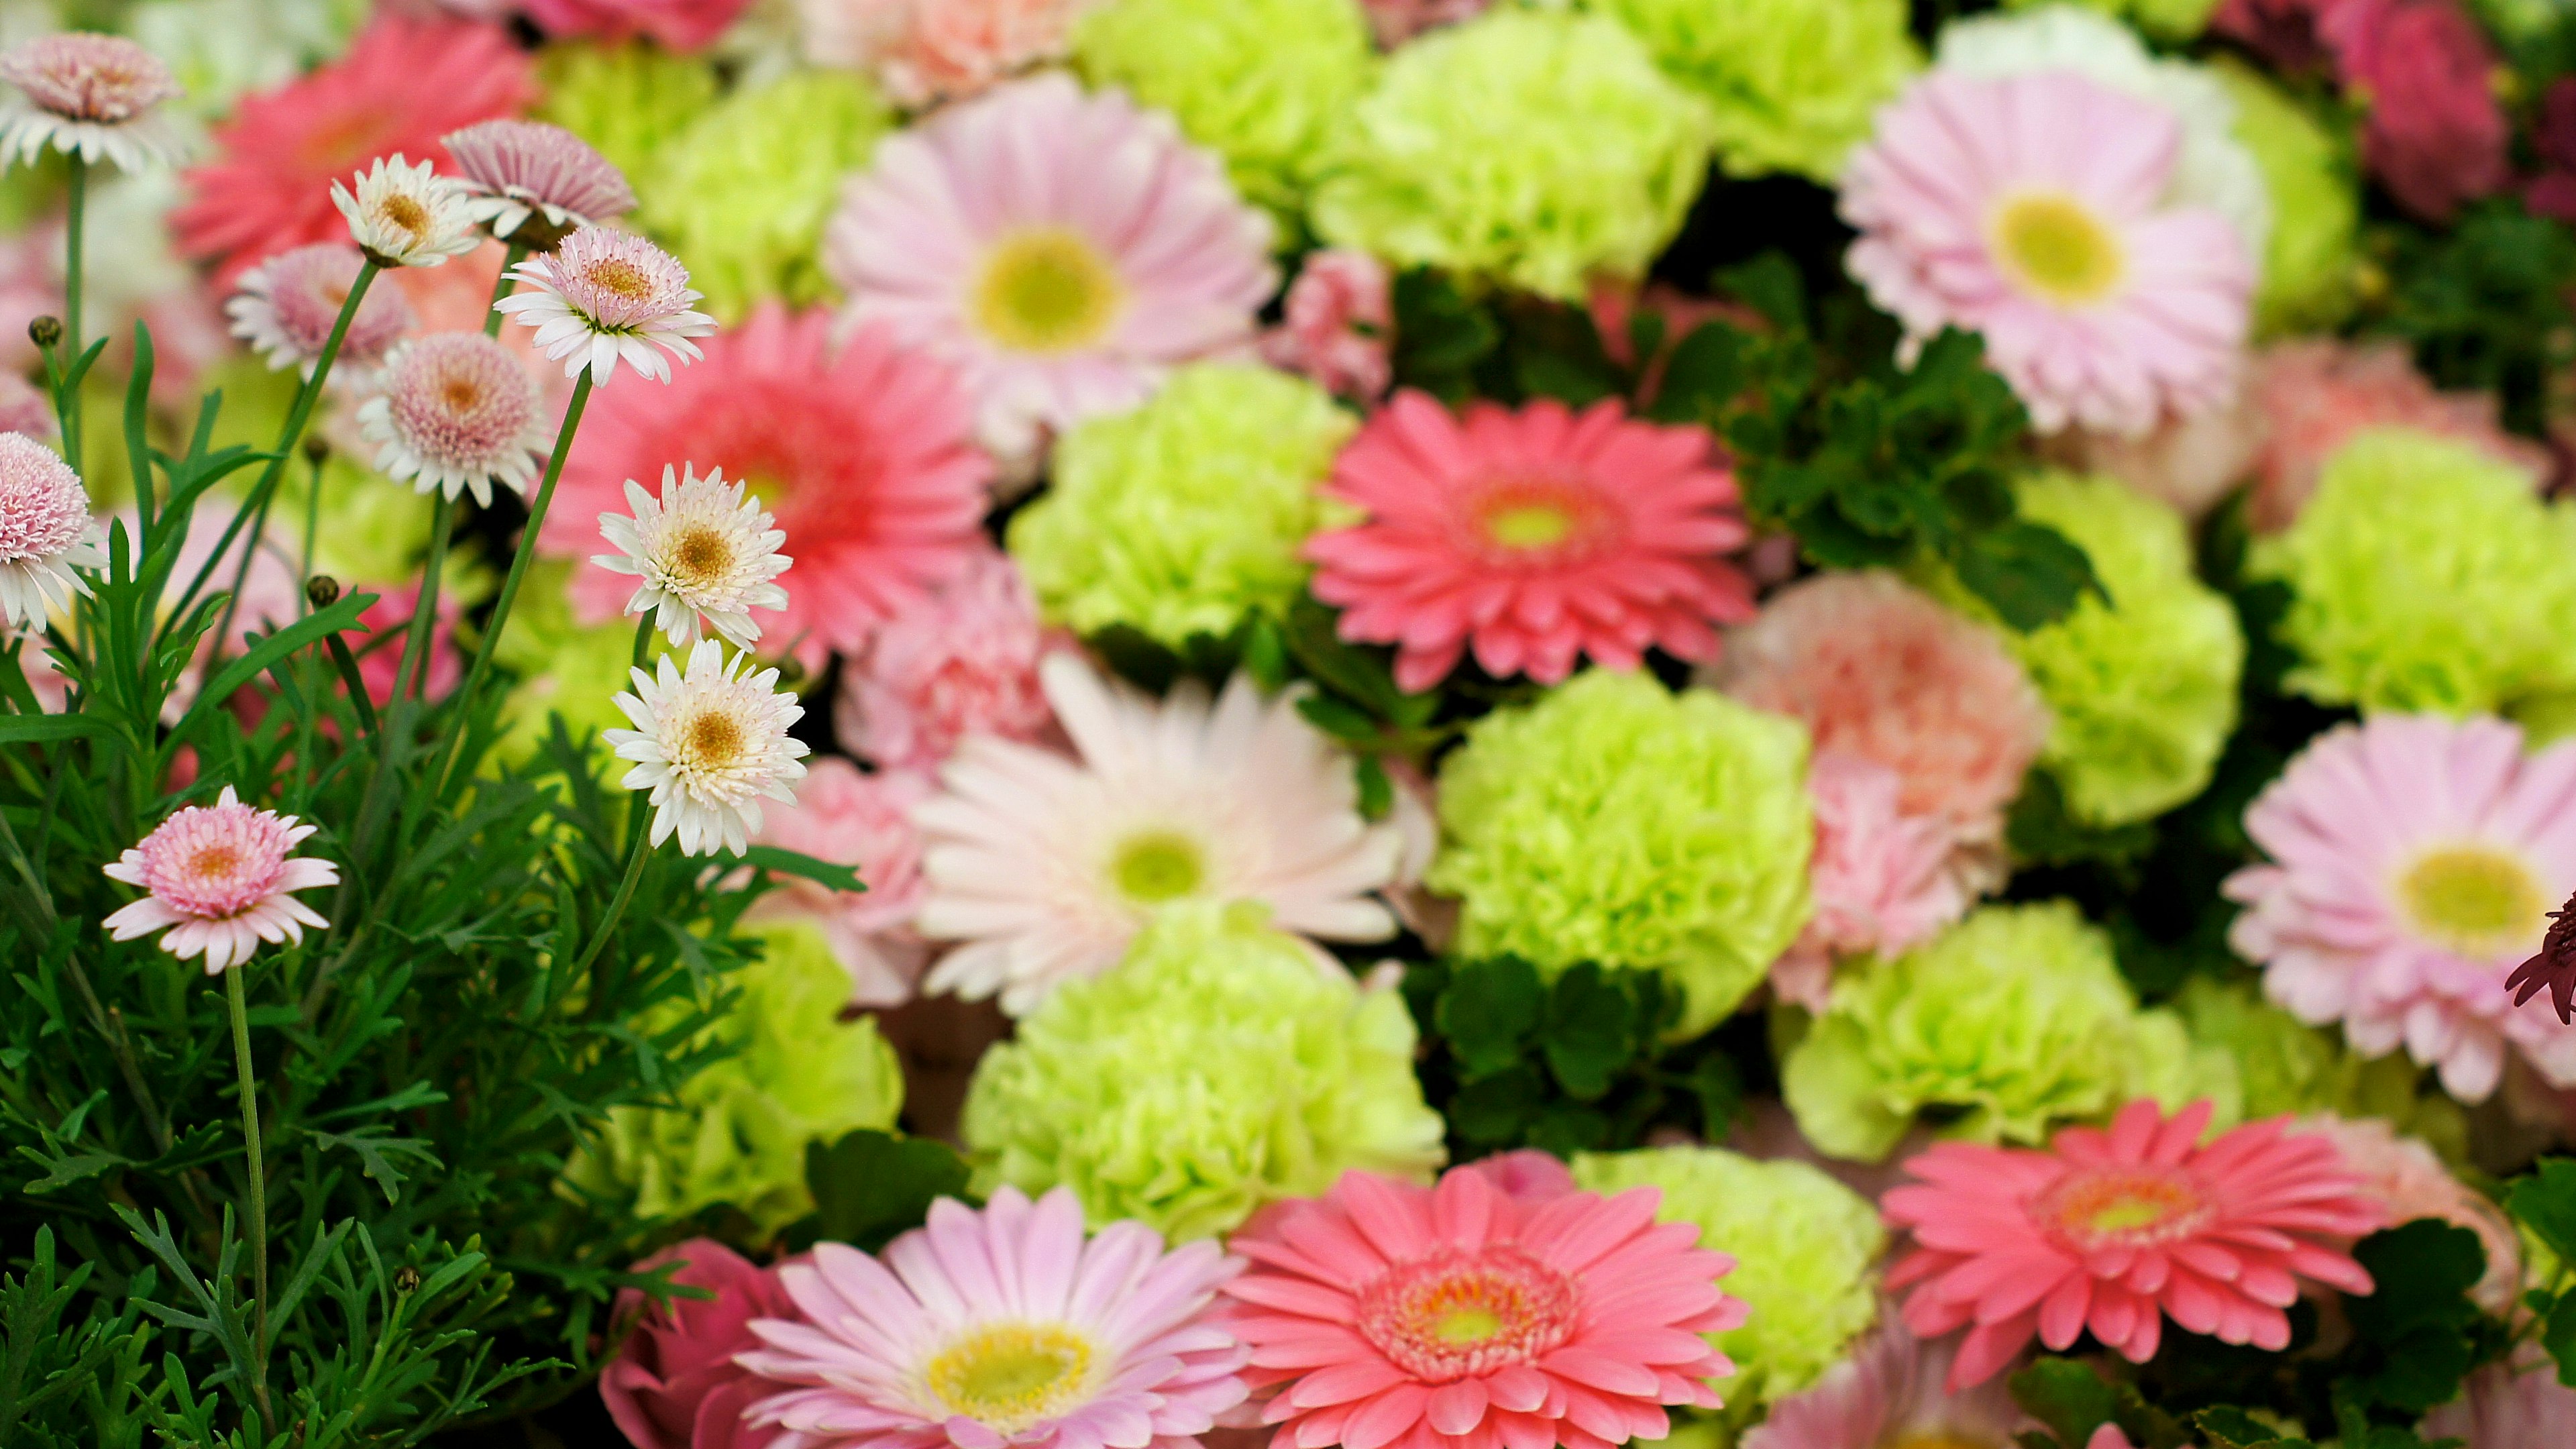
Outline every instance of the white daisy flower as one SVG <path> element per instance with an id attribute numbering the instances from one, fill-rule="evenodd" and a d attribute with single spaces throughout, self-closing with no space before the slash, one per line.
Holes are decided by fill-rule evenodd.
<path id="1" fill-rule="evenodd" d="M 529 258 L 511 273 L 527 288 L 497 302 L 497 309 L 536 329 L 536 343 L 552 360 L 570 358 L 565 376 L 576 377 L 587 367 L 595 383 L 605 385 L 620 359 L 642 375 L 667 383 L 671 374 L 664 352 L 691 362 L 701 355 L 691 338 L 708 335 L 717 328 L 713 318 L 690 307 L 702 294 L 688 287 L 689 273 L 676 258 L 642 237 L 585 226 L 569 235 L 552 255 Z"/>
<path id="2" fill-rule="evenodd" d="M 655 623 L 675 646 L 686 646 L 702 638 L 701 625 L 740 649 L 748 649 L 761 635 L 748 610 L 783 610 L 789 597 L 773 580 L 793 562 L 776 551 L 786 537 L 740 481 L 726 483 L 719 468 L 703 479 L 666 465 L 659 503 L 635 480 L 624 485 L 632 517 L 603 513 L 599 518 L 602 535 L 620 552 L 593 556 L 593 562 L 611 571 L 643 579 L 625 606 L 626 615 L 655 613 Z"/>
<path id="3" fill-rule="evenodd" d="M 68 607 L 72 596 L 91 592 L 75 568 L 104 568 L 108 561 L 82 480 L 54 451 L 24 433 L 0 433 L 0 615 L 9 627 L 43 624 L 51 607 Z"/>
<path id="4" fill-rule="evenodd" d="M 749 834 L 762 826 L 761 798 L 793 803 L 790 782 L 803 778 L 808 747 L 787 733 L 804 712 L 792 694 L 777 691 L 777 669 L 743 674 L 749 655 L 727 656 L 718 641 L 706 638 L 691 649 L 684 674 L 667 655 L 658 662 L 658 674 L 630 669 L 634 692 L 617 694 L 614 701 L 638 728 L 608 730 L 605 737 L 618 757 L 636 764 L 620 783 L 629 790 L 648 790 L 655 811 L 649 839 L 656 846 L 676 833 L 683 855 L 713 855 L 722 847 L 739 856 L 747 851 Z"/>
<path id="5" fill-rule="evenodd" d="M 147 49 L 126 38 L 90 33 L 64 33 L 37 38 L 0 55 L 0 77 L 24 95 L 0 123 L 0 152 L 32 164 L 48 146 L 92 164 L 105 157 L 128 173 L 183 160 L 188 149 L 184 136 L 156 111 L 159 103 L 183 93 L 167 67 Z"/>
<path id="6" fill-rule="evenodd" d="M 385 357 L 380 392 L 358 408 L 357 417 L 364 439 L 379 446 L 377 469 L 396 479 L 410 480 L 418 493 L 442 490 L 451 501 L 470 489 L 478 504 L 490 506 L 493 479 L 524 495 L 538 472 L 538 458 L 551 447 L 552 433 L 535 379 L 505 345 L 478 332 L 449 332 L 418 337 L 399 344 Z"/>
<path id="7" fill-rule="evenodd" d="M 377 160 L 369 171 L 359 176 L 354 194 L 343 182 L 333 182 L 332 200 L 347 219 L 354 242 L 381 267 L 436 266 L 481 244 L 463 185 L 456 180 L 438 175 L 430 163 L 409 163 L 401 153 Z"/>

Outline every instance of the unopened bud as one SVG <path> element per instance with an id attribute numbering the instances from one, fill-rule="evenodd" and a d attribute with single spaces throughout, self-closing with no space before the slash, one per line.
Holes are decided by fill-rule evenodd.
<path id="1" fill-rule="evenodd" d="M 318 466 L 326 460 L 332 450 L 327 440 L 318 434 L 306 436 L 302 446 L 305 457 L 310 464 Z"/>
<path id="2" fill-rule="evenodd" d="M 422 1276 L 417 1268 L 407 1265 L 397 1269 L 393 1276 L 393 1285 L 399 1294 L 408 1295 L 418 1291 L 422 1282 Z"/>
<path id="3" fill-rule="evenodd" d="M 341 594 L 341 586 L 336 579 L 328 575 L 316 574 L 307 581 L 305 591 L 309 602 L 317 609 L 327 607 L 337 601 Z"/>
<path id="4" fill-rule="evenodd" d="M 36 316 L 28 325 L 28 334 L 32 342 L 41 349 L 49 349 L 59 344 L 63 336 L 63 325 L 59 318 L 49 314 Z"/>

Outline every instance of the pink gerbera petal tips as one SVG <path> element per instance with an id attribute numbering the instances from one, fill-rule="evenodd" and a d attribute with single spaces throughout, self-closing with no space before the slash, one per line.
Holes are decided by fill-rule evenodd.
<path id="1" fill-rule="evenodd" d="M 2125 1106 L 2109 1129 L 2065 1128 L 2045 1152 L 1943 1142 L 1905 1164 L 1918 1182 L 1889 1191 L 1881 1206 L 1892 1224 L 1912 1230 L 1914 1247 L 1888 1274 L 1890 1290 L 1911 1290 L 1902 1309 L 1907 1326 L 1927 1338 L 1967 1329 L 1948 1377 L 1953 1391 L 1992 1378 L 2035 1336 L 2051 1350 L 2066 1350 L 2085 1331 L 2135 1363 L 2155 1354 L 2166 1316 L 2188 1331 L 2278 1352 L 2290 1341 L 2286 1309 L 2304 1277 L 2356 1295 L 2372 1292 L 2370 1275 L 2335 1245 L 2382 1227 L 2383 1211 L 2329 1139 L 2285 1133 L 2287 1118 L 2245 1124 L 2200 1145 L 2212 1113 L 2205 1100 L 2168 1119 L 2152 1100 Z"/>
<path id="2" fill-rule="evenodd" d="M 239 801 L 233 788 L 226 785 L 216 805 L 182 807 L 103 872 L 111 878 L 146 890 L 149 895 L 107 916 L 102 923 L 120 941 L 170 927 L 158 944 L 183 960 L 203 954 L 209 976 L 246 961 L 261 942 L 301 941 L 303 926 L 326 927 L 328 922 L 290 895 L 294 891 L 339 883 L 334 863 L 289 853 L 318 828 Z"/>
<path id="3" fill-rule="evenodd" d="M 1698 1247 L 1695 1224 L 1656 1222 L 1657 1191 L 1639 1188 L 1608 1199 L 1572 1190 L 1514 1198 L 1490 1174 L 1472 1166 L 1450 1170 L 1430 1189 L 1351 1172 L 1321 1199 L 1286 1205 L 1229 1244 L 1255 1265 L 1223 1290 L 1238 1306 L 1227 1322 L 1253 1348 L 1249 1374 L 1265 1423 L 1279 1426 L 1271 1449 L 1383 1449 L 1601 1449 L 1668 1434 L 1667 1405 L 1718 1406 L 1708 1379 L 1733 1373 L 1733 1365 L 1702 1336 L 1743 1325 L 1748 1309 L 1716 1286 L 1734 1260 Z"/>

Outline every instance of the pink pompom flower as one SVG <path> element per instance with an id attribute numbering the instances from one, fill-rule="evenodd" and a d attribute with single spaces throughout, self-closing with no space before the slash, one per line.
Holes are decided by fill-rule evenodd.
<path id="1" fill-rule="evenodd" d="M 845 661 L 834 725 L 843 747 L 888 769 L 932 769 L 949 757 L 970 733 L 1018 741 L 1037 740 L 1054 721 L 1038 677 L 1039 660 L 1057 640 L 1041 625 L 1033 597 L 1016 564 L 1005 553 L 980 552 L 962 574 L 885 622 L 859 654 Z"/>
<path id="2" fill-rule="evenodd" d="M 242 274 L 234 295 L 224 304 L 234 334 L 264 356 L 273 371 L 293 366 L 310 378 L 364 261 L 359 251 L 347 243 L 319 243 L 280 253 Z M 401 289 L 372 285 L 352 318 L 334 362 L 334 380 L 366 383 L 382 363 L 387 353 L 418 321 Z"/>
<path id="3" fill-rule="evenodd" d="M 667 354 L 685 364 L 702 356 L 693 339 L 715 332 L 714 318 L 691 307 L 702 295 L 688 286 L 689 273 L 677 258 L 641 236 L 585 225 L 566 237 L 552 253 L 530 257 L 511 272 L 525 289 L 499 300 L 494 308 L 533 330 L 536 344 L 551 360 L 566 361 L 565 377 L 578 377 L 586 368 L 595 384 L 607 384 L 621 361 L 639 374 L 667 384 L 672 376 Z"/>
<path id="4" fill-rule="evenodd" d="M 1920 1446 L 1925 1449 L 2014 1449 L 2016 1433 L 2029 1421 L 2013 1401 L 2001 1376 L 1955 1391 L 1945 1383 L 1958 1350 L 1955 1340 L 1921 1341 L 1907 1328 L 1900 1316 L 1892 1315 L 1810 1388 L 1774 1403 L 1764 1421 L 1745 1434 L 1740 1449 L 1882 1449 L 1886 1446 Z"/>
<path id="5" fill-rule="evenodd" d="M 129 173 L 180 159 L 186 149 L 182 136 L 157 113 L 158 105 L 183 93 L 167 66 L 149 50 L 126 37 L 77 32 L 41 36 L 0 55 L 0 79 L 17 88 L 23 98 L 0 122 L 0 155 L 32 164 L 48 146 L 92 165 L 105 158 Z"/>
<path id="6" fill-rule="evenodd" d="M 1904 1165 L 1921 1182 L 1887 1192 L 1881 1206 L 1891 1225 L 1911 1230 L 1913 1246 L 1887 1276 L 1890 1290 L 1910 1290 L 1902 1307 L 1907 1326 L 1927 1339 L 1967 1329 L 1946 1380 L 1953 1391 L 1992 1379 L 2034 1338 L 2061 1352 L 2087 1331 L 2134 1363 L 2154 1356 L 2167 1315 L 2188 1331 L 2276 1352 L 2288 1346 L 2290 1328 L 2284 1309 L 2297 1298 L 2302 1277 L 2357 1295 L 2372 1292 L 2370 1275 L 2333 1244 L 2373 1232 L 2385 1219 L 2332 1144 L 2315 1136 L 2285 1135 L 2286 1118 L 2242 1125 L 2200 1146 L 2213 1110 L 2205 1100 L 2169 1118 L 2152 1100 L 2124 1106 L 2109 1129 L 2063 1128 L 2045 1152 L 1943 1141 Z"/>
<path id="7" fill-rule="evenodd" d="M 2317 22 L 2344 86 L 2369 106 L 2362 136 L 2363 160 L 2401 205 L 2436 223 L 2451 219 L 2465 202 L 2503 190 L 2511 181 L 2510 126 L 2497 99 L 2496 80 L 2503 65 L 2473 18 L 2454 0 L 2341 0 Z"/>
<path id="8" fill-rule="evenodd" d="M 538 473 L 537 457 L 551 446 L 554 427 L 545 412 L 536 381 L 507 346 L 477 331 L 433 333 L 400 343 L 385 357 L 381 391 L 361 406 L 356 414 L 364 439 L 379 448 L 375 464 L 391 478 L 408 481 L 419 494 L 441 492 L 451 501 L 470 491 L 479 505 L 491 506 L 493 481 L 523 495 Z"/>
<path id="9" fill-rule="evenodd" d="M 1950 824 L 1938 816 L 1904 814 L 1901 808 L 1903 781 L 1887 766 L 1858 755 L 1824 751 L 1812 760 L 1807 784 L 1814 809 L 1816 838 L 1809 871 L 1816 911 L 1794 945 L 1770 971 L 1777 994 L 1820 1013 L 1826 1005 L 1834 960 L 1866 952 L 1890 957 L 1919 944 L 1964 915 L 1974 896 L 1960 841 Z"/>
<path id="10" fill-rule="evenodd" d="M 792 803 L 769 809 L 755 840 L 854 868 L 865 889 L 858 893 L 835 892 L 804 878 L 781 876 L 777 887 L 753 908 L 756 916 L 804 918 L 819 925 L 834 956 L 852 978 L 851 1006 L 888 1009 L 912 1000 L 930 948 L 911 926 L 924 894 L 920 836 L 908 813 L 934 792 L 928 776 L 909 771 L 862 772 L 845 759 L 825 758 L 812 761 Z"/>
<path id="11" fill-rule="evenodd" d="M 760 1347 L 749 1325 L 755 1319 L 790 1319 L 798 1313 L 775 1268 L 757 1267 L 720 1242 L 700 1237 L 674 1245 L 637 1263 L 630 1271 L 640 1275 L 677 1263 L 670 1284 L 713 1293 L 713 1299 L 676 1297 L 658 1304 L 637 1288 L 618 1291 L 610 1322 L 627 1328 L 617 1356 L 602 1372 L 597 1388 L 611 1418 L 635 1449 L 766 1449 L 781 1437 L 777 1429 L 744 1425 L 745 1410 L 775 1387 L 735 1362 L 735 1355 Z"/>
<path id="12" fill-rule="evenodd" d="M 1735 1366 L 1702 1336 L 1742 1325 L 1749 1310 L 1717 1284 L 1736 1265 L 1731 1256 L 1699 1248 L 1696 1224 L 1656 1222 L 1659 1191 L 1640 1187 L 1607 1199 L 1584 1191 L 1517 1199 L 1477 1167 L 1462 1167 L 1425 1189 L 1363 1172 L 1346 1173 L 1323 1198 L 1290 1204 L 1258 1233 L 1238 1234 L 1229 1245 L 1254 1265 L 1223 1291 L 1238 1304 L 1228 1323 L 1253 1349 L 1248 1373 L 1275 1449 L 1444 1445 L 1452 1449 L 1604 1449 L 1669 1433 L 1667 1406 L 1718 1407 L 1709 1379 L 1731 1375 Z"/>
<path id="13" fill-rule="evenodd" d="M 689 55 L 710 46 L 746 9 L 750 0 L 518 0 L 518 6 L 536 26 L 550 35 L 562 37 L 596 37 L 614 42 L 645 37 L 668 51 Z"/>
<path id="14" fill-rule="evenodd" d="M 798 0 L 808 57 L 816 63 L 871 71 L 897 103 L 914 109 L 975 96 L 1012 75 L 1066 54 L 1070 22 L 1088 0 Z"/>
<path id="15" fill-rule="evenodd" d="M 1712 462 L 1707 431 L 1634 421 L 1614 398 L 1575 413 L 1551 398 L 1513 410 L 1478 402 L 1457 418 L 1426 394 L 1407 391 L 1372 419 L 1338 458 L 1326 493 L 1360 511 L 1363 522 L 1319 534 L 1306 544 L 1317 598 L 1343 608 L 1342 638 L 1398 646 L 1395 679 L 1405 690 L 1428 690 L 1454 669 L 1471 646 L 1478 664 L 1497 678 L 1521 674 L 1551 685 L 1569 676 L 1579 654 L 1612 668 L 1635 669 L 1650 646 L 1691 661 L 1713 658 L 1720 646 L 1715 624 L 1752 616 L 1751 583 L 1722 557 L 1748 539 L 1733 474 Z"/>
<path id="16" fill-rule="evenodd" d="M 11 628 L 42 625 L 51 608 L 69 606 L 73 596 L 91 593 L 78 568 L 103 569 L 109 564 L 100 529 L 90 514 L 90 499 L 82 480 L 53 450 L 23 433 L 0 433 L 0 622 Z"/>
<path id="17" fill-rule="evenodd" d="M 2418 1063 L 2438 1067 L 2446 1091 L 2465 1101 L 2481 1101 L 2495 1089 L 2509 1048 L 2518 1049 L 2553 1086 L 2576 1086 L 2576 1028 L 2512 1006 L 2505 980 L 2544 938 L 2548 911 L 2576 887 L 2576 741 L 2526 756 L 2522 730 L 2501 720 L 2388 715 L 2327 731 L 2305 749 L 2247 810 L 2246 831 L 2271 860 L 2228 877 L 2224 894 L 2248 907 L 2231 929 L 2231 946 L 2264 967 L 2267 995 L 2311 1024 L 2340 1021 L 2354 1048 L 2373 1057 L 2404 1047 Z"/>
<path id="18" fill-rule="evenodd" d="M 1243 1266 L 1206 1241 L 1166 1250 L 1161 1236 L 1135 1221 L 1114 1222 L 1086 1239 L 1081 1208 L 1069 1189 L 1058 1188 L 1034 1202 L 1005 1185 L 979 1211 L 945 1197 L 932 1205 L 926 1225 L 889 1243 L 880 1260 L 839 1244 L 819 1244 L 809 1265 L 784 1266 L 779 1274 L 804 1319 L 760 1319 L 750 1325 L 765 1345 L 737 1360 L 781 1389 L 753 1406 L 750 1423 L 784 1427 L 777 1449 L 1085 1449 L 1110 1443 L 1183 1449 L 1244 1399 L 1243 1346 L 1210 1318 L 1215 1292 Z"/>
<path id="19" fill-rule="evenodd" d="M 638 202 L 623 172 L 570 130 L 546 123 L 506 118 L 481 122 L 449 134 L 443 140 L 474 196 L 467 209 L 497 237 L 516 239 L 543 251 L 580 227 L 610 222 L 633 210 Z"/>
<path id="20" fill-rule="evenodd" d="M 1329 247 L 1310 254 L 1285 295 L 1283 324 L 1262 337 L 1261 352 L 1273 365 L 1302 374 L 1334 394 L 1371 404 L 1385 394 L 1392 376 L 1390 356 L 1393 322 L 1391 279 L 1385 265 L 1366 251 Z"/>
<path id="21" fill-rule="evenodd" d="M 208 975 L 249 960 L 260 942 L 301 941 L 304 927 L 326 928 L 328 923 L 290 893 L 339 882 L 337 866 L 328 860 L 295 856 L 290 852 L 318 828 L 241 802 L 228 784 L 214 806 L 184 806 L 102 872 L 149 893 L 103 919 L 114 940 L 127 940 L 169 927 L 158 944 L 182 960 L 203 954 Z"/>
<path id="22" fill-rule="evenodd" d="M 2164 199 L 2180 155 L 2182 131 L 2172 112 L 2067 71 L 2053 70 L 1992 79 L 1935 71 L 1880 114 L 1876 135 L 1853 154 L 1842 185 L 1841 215 L 1861 231 L 1847 265 L 1876 303 L 1903 321 L 1910 350 L 1950 326 L 1982 334 L 1988 364 L 2011 383 L 2044 433 L 2078 425 L 2132 436 L 2227 400 L 2248 326 L 2255 265 L 2234 225 L 2214 209 L 2169 205 Z"/>
<path id="23" fill-rule="evenodd" d="M 2252 461 L 2251 523 L 2265 532 L 2288 527 L 2313 493 L 2325 465 L 2357 434 L 2377 428 L 2409 428 L 2454 438 L 2532 474 L 2536 488 L 2552 467 L 2548 449 L 2503 430 L 2494 393 L 2437 391 L 2416 369 L 2403 343 L 2352 343 L 2319 338 L 2282 342 L 2258 352 L 2248 379 L 2248 396 L 2258 416 L 2261 439 Z"/>

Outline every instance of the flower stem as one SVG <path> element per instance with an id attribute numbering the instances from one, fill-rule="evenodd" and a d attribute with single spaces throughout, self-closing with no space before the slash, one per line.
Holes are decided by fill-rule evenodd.
<path id="1" fill-rule="evenodd" d="M 645 831 L 630 829 L 631 839 L 626 870 L 618 888 L 590 943 L 573 967 L 573 978 L 578 979 L 600 954 L 626 910 L 634 894 L 650 852 Z M 647 803 L 641 794 L 632 797 L 632 807 L 639 821 Z"/>
<path id="2" fill-rule="evenodd" d="M 259 1111 L 249 1038 L 243 978 L 246 968 L 238 962 L 224 972 L 238 1073 L 249 1191 L 246 1205 L 254 1272 L 254 1389 L 260 1401 L 263 1420 L 269 1417 L 265 1371 L 269 1326 L 268 1240 L 263 1151 L 259 1126 Z"/>
<path id="3" fill-rule="evenodd" d="M 82 321 L 85 262 L 85 211 L 88 162 L 76 152 L 69 154 L 66 229 L 64 342 L 59 354 L 66 370 L 76 365 L 82 354 Z M 76 394 L 67 391 L 57 398 L 64 459 L 76 474 L 82 473 L 82 413 Z M 139 488 L 149 480 L 138 480 Z"/>
<path id="4" fill-rule="evenodd" d="M 432 634 L 446 557 L 450 542 L 456 501 L 441 488 L 434 507 L 431 547 L 421 584 L 416 592 L 415 609 L 408 637 L 395 676 L 395 693 L 400 694 L 407 686 L 413 697 L 424 697 L 432 647 Z"/>
<path id="5" fill-rule="evenodd" d="M 498 309 L 498 304 L 514 292 L 516 283 L 511 270 L 526 257 L 526 248 L 512 242 L 507 248 L 500 273 L 496 280 L 484 322 L 485 335 L 497 338 L 505 316 Z"/>

